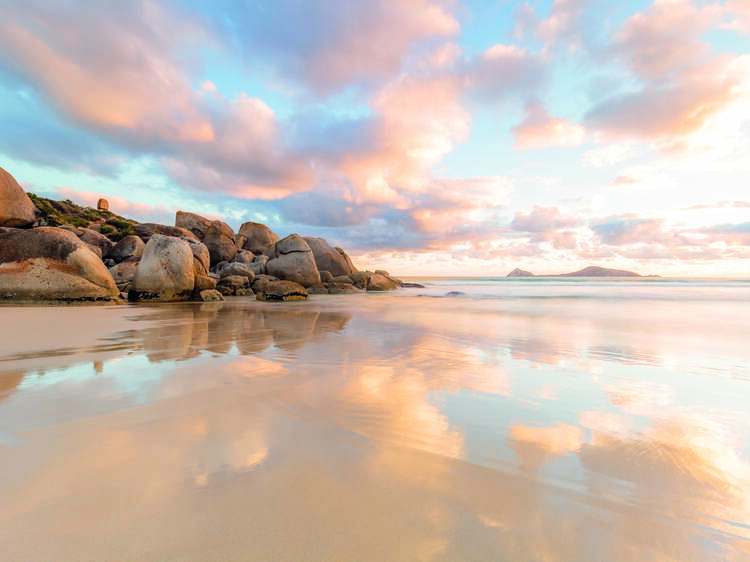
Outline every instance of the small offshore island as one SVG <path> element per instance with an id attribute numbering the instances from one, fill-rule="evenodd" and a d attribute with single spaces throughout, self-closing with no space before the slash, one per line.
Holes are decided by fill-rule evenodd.
<path id="1" fill-rule="evenodd" d="M 11 174 L 0 167 L 0 301 L 29 302 L 212 301 L 221 301 L 226 296 L 254 296 L 261 301 L 306 300 L 310 294 L 337 294 L 395 290 L 405 284 L 385 271 L 359 271 L 343 248 L 331 246 L 325 239 L 292 234 L 282 239 L 264 224 L 244 222 L 237 233 L 226 223 L 188 212 L 177 211 L 174 226 L 139 222 L 113 214 L 106 199 L 100 199 L 96 209 L 81 207 L 69 201 L 54 201 L 26 193 Z"/>
<path id="2" fill-rule="evenodd" d="M 538 275 L 522 269 L 516 268 L 505 277 L 510 278 L 549 277 L 564 277 L 587 278 L 614 277 L 646 277 L 651 278 L 660 276 L 654 275 L 645 276 L 631 271 L 606 268 L 595 266 L 589 266 L 577 271 L 560 274 L 548 274 Z"/>

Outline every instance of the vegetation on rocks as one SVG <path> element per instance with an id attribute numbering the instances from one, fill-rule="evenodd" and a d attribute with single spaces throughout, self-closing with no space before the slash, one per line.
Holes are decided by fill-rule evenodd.
<path id="1" fill-rule="evenodd" d="M 57 226 L 70 225 L 68 226 L 90 228 L 98 231 L 114 242 L 116 242 L 129 235 L 134 234 L 134 226 L 138 223 L 115 214 L 107 210 L 97 210 L 92 208 L 82 207 L 69 200 L 58 201 L 42 197 L 32 193 L 26 193 L 33 203 L 40 212 L 39 222 L 40 226 Z"/>

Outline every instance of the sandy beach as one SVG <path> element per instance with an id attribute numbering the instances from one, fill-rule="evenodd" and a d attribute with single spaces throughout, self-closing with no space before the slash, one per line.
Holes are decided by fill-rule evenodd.
<path id="1" fill-rule="evenodd" d="M 432 286 L 423 292 L 312 298 L 310 302 L 271 304 L 236 298 L 220 303 L 61 307 L 3 307 L 4 330 L 0 352 L 0 550 L 6 560 L 206 560 L 210 559 L 363 560 L 632 559 L 739 560 L 750 556 L 748 489 L 747 330 L 736 325 L 747 302 L 657 299 L 658 288 L 635 299 L 568 299 L 558 296 L 505 299 L 473 298 L 482 290 L 467 285 L 465 297 L 438 297 L 452 287 Z M 521 283 L 505 289 L 529 291 Z"/>

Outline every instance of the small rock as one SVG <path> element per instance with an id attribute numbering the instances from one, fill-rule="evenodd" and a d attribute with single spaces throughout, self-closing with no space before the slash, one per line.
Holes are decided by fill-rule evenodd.
<path id="1" fill-rule="evenodd" d="M 200 275 L 195 277 L 194 292 L 199 292 L 206 290 L 215 289 L 217 285 L 217 281 L 207 276 Z"/>
<path id="2" fill-rule="evenodd" d="M 233 258 L 232 262 L 249 264 L 253 262 L 256 256 L 251 252 L 247 250 L 238 250 L 237 255 Z"/>
<path id="3" fill-rule="evenodd" d="M 203 302 L 207 302 L 224 301 L 223 295 L 218 291 L 214 289 L 207 289 L 200 292 L 200 298 Z"/>
<path id="4" fill-rule="evenodd" d="M 321 279 L 321 283 L 325 283 L 329 282 L 333 280 L 333 276 L 329 271 L 325 270 L 319 270 L 320 277 Z"/>
<path id="5" fill-rule="evenodd" d="M 247 264 L 235 262 L 232 262 L 223 267 L 220 272 L 220 278 L 223 278 L 231 276 L 244 276 L 248 278 L 251 285 L 255 278 L 254 273 Z"/>
<path id="6" fill-rule="evenodd" d="M 260 301 L 272 302 L 283 301 L 307 300 L 309 298 L 306 290 L 300 284 L 286 280 L 280 280 L 265 284 L 262 292 L 256 293 L 256 299 Z"/>
<path id="7" fill-rule="evenodd" d="M 239 289 L 243 289 L 250 288 L 250 281 L 247 276 L 234 275 L 221 278 L 216 287 L 218 291 L 225 295 L 235 295 Z"/>
<path id="8" fill-rule="evenodd" d="M 329 294 L 329 289 L 327 283 L 322 283 L 320 284 L 311 286 L 306 289 L 309 295 L 316 294 Z"/>
<path id="9" fill-rule="evenodd" d="M 100 211 L 108 211 L 109 209 L 109 204 L 108 200 L 103 198 L 99 198 L 97 204 L 97 210 Z"/>
<path id="10" fill-rule="evenodd" d="M 357 293 L 361 293 L 364 291 L 358 288 L 352 284 L 342 283 L 329 283 L 328 290 L 329 294 L 338 294 Z"/>
<path id="11" fill-rule="evenodd" d="M 344 284 L 354 285 L 354 282 L 352 278 L 347 275 L 341 275 L 343 276 L 338 276 L 333 278 L 332 281 L 333 283 Z"/>

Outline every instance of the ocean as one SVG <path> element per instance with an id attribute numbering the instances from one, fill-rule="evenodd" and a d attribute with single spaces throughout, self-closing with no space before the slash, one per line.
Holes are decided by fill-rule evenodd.
<path id="1" fill-rule="evenodd" d="M 259 303 L 239 296 L 222 303 L 69 307 L 0 307 L 0 551 L 5 559 L 57 560 L 61 559 L 554 560 L 750 560 L 750 280 L 496 278 L 414 278 L 425 286 L 391 293 L 314 297 L 303 303 Z"/>

